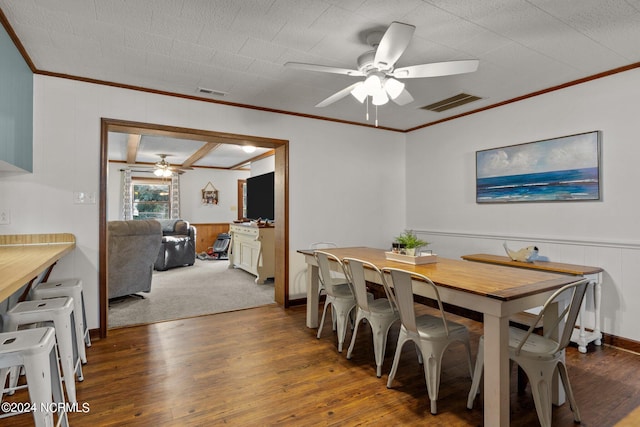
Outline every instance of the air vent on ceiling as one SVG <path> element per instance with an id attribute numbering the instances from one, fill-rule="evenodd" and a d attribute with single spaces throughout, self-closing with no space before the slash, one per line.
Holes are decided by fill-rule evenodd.
<path id="1" fill-rule="evenodd" d="M 472 102 L 482 99 L 481 97 L 476 96 L 464 93 L 459 94 L 451 97 L 431 104 L 420 108 L 422 109 L 437 112 L 442 112 Z"/>
<path id="2" fill-rule="evenodd" d="M 202 87 L 198 87 L 197 91 L 200 93 L 209 95 L 220 96 L 224 96 L 228 94 L 225 92 L 220 91 L 206 88 Z"/>

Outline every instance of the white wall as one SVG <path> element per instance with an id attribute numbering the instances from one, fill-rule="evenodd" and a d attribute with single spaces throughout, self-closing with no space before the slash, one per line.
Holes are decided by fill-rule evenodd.
<path id="1" fill-rule="evenodd" d="M 180 175 L 180 216 L 192 223 L 229 223 L 237 219 L 238 202 L 237 197 L 237 181 L 249 177 L 249 171 L 233 171 L 202 169 L 195 168 Z M 201 191 L 210 181 L 218 191 L 219 201 L 218 205 L 202 205 L 201 200 Z"/>
<path id="2" fill-rule="evenodd" d="M 638 169 L 637 164 L 640 153 L 637 100 L 640 96 L 640 71 L 636 69 L 444 123 L 413 132 L 407 138 L 406 158 L 407 172 L 407 226 L 422 231 L 436 253 L 449 257 L 481 252 L 503 254 L 502 242 L 507 240 L 514 249 L 536 243 L 541 253 L 554 261 L 601 267 L 605 269 L 603 291 L 603 330 L 614 335 L 640 341 L 640 273 L 637 267 L 640 263 L 640 230 L 638 226 L 638 212 L 640 205 L 637 195 Z M 479 150 L 535 141 L 594 130 L 602 130 L 602 201 L 593 202 L 517 203 L 511 204 L 475 204 L 475 152 Z"/>
<path id="3" fill-rule="evenodd" d="M 100 118 L 110 118 L 289 140 L 290 238 L 290 291 L 292 299 L 305 294 L 302 256 L 295 251 L 319 240 L 331 240 L 347 245 L 387 246 L 393 235 L 403 228 L 405 215 L 404 175 L 386 172 L 404 168 L 404 134 L 196 101 L 37 75 L 34 79 L 34 173 L 0 179 L 0 199 L 11 212 L 11 224 L 0 226 L 1 234 L 71 232 L 77 237 L 77 248 L 54 268 L 52 278 L 73 276 L 82 278 L 85 286 L 90 328 L 98 328 L 98 205 L 73 205 L 73 191 L 99 192 Z"/>
<path id="4" fill-rule="evenodd" d="M 271 156 L 266 158 L 265 158 L 251 163 L 251 167 L 250 176 L 257 176 L 272 172 L 275 170 L 275 156 Z"/>

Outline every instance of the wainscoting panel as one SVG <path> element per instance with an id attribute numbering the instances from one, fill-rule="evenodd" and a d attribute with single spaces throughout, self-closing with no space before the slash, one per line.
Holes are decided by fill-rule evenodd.
<path id="1" fill-rule="evenodd" d="M 601 327 L 605 336 L 605 342 L 610 338 L 640 343 L 640 330 L 637 326 L 640 322 L 640 242 L 612 241 L 565 240 L 553 237 L 527 236 L 514 236 L 434 231 L 414 229 L 420 237 L 430 242 L 429 248 L 440 256 L 457 259 L 466 254 L 479 253 L 506 255 L 503 246 L 504 241 L 512 249 L 516 250 L 529 245 L 538 245 L 540 256 L 546 256 L 551 261 L 600 267 L 604 269 L 602 287 Z M 590 288 L 586 297 L 585 327 L 594 322 L 593 292 Z"/>
<path id="2" fill-rule="evenodd" d="M 229 223 L 201 223 L 197 224 L 193 223 L 191 225 L 196 226 L 196 253 L 206 252 L 207 248 L 212 247 L 217 238 L 218 234 L 223 233 L 229 233 Z"/>

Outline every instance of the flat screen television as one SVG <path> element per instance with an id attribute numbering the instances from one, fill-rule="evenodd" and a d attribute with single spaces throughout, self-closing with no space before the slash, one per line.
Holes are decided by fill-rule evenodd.
<path id="1" fill-rule="evenodd" d="M 248 219 L 255 220 L 260 219 L 274 221 L 274 172 L 270 172 L 265 174 L 247 178 L 246 183 L 246 215 Z"/>

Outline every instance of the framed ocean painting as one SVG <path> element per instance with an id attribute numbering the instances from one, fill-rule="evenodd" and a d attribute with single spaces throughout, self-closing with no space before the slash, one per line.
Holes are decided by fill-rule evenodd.
<path id="1" fill-rule="evenodd" d="M 516 145 L 478 151 L 476 153 L 476 203 L 571 201 L 601 200 L 600 163 L 601 131 L 583 133 Z"/>

